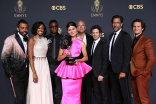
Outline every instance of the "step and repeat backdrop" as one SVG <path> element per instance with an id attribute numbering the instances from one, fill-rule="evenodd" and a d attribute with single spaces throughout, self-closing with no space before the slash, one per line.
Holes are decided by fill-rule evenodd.
<path id="1" fill-rule="evenodd" d="M 144 33 L 143 34 L 153 40 L 155 53 L 156 55 L 156 32 L 155 34 L 156 26 L 156 5 L 155 7 L 156 1 L 154 0 L 0 0 L 0 50 L 2 51 L 4 40 L 10 35 L 14 34 L 16 30 L 17 22 L 21 19 L 23 19 L 27 21 L 29 26 L 29 34 L 28 32 L 29 37 L 32 37 L 31 28 L 33 23 L 40 21 L 44 22 L 47 28 L 49 28 L 49 21 L 53 19 L 57 19 L 59 26 L 59 33 L 62 33 L 67 34 L 66 25 L 69 21 L 77 22 L 77 21 L 81 20 L 85 22 L 86 28 L 86 33 L 90 33 L 90 28 L 94 25 L 98 25 L 102 28 L 103 32 L 101 36 L 101 38 L 105 40 L 108 43 L 109 34 L 113 32 L 111 21 L 112 16 L 116 15 L 120 15 L 124 17 L 124 23 L 123 30 L 127 31 L 131 36 L 133 38 L 134 38 L 134 34 L 133 34 L 131 26 L 131 22 L 135 19 L 141 19 L 146 23 L 147 27 Z M 13 104 L 14 102 L 14 98 L 12 90 L 9 79 L 5 77 L 3 66 L 2 68 L 1 59 L 0 62 L 0 104 Z M 156 98 L 155 100 L 156 92 L 156 65 L 155 65 L 152 71 L 154 76 L 150 78 L 149 85 L 149 95 L 151 102 L 151 104 L 156 104 Z M 131 98 L 132 104 L 134 104 L 134 100 L 132 92 L 131 93 Z M 49 33 L 49 31 L 46 32 Z"/>

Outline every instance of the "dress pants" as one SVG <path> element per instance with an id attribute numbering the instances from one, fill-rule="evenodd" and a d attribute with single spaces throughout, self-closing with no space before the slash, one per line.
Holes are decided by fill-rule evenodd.
<path id="1" fill-rule="evenodd" d="M 141 75 L 140 75 L 136 77 L 131 76 L 131 81 L 132 89 L 135 101 L 135 104 L 150 104 L 150 100 L 148 96 L 149 95 L 148 92 L 149 79 L 151 74 L 147 75 L 149 76 L 144 77 Z"/>
<path id="2" fill-rule="evenodd" d="M 24 104 L 25 102 L 26 94 L 26 90 L 25 87 L 26 89 L 25 84 L 26 86 L 25 82 L 26 80 L 24 78 L 12 77 L 12 80 L 14 88 L 16 95 L 16 104 Z"/>
<path id="3" fill-rule="evenodd" d="M 95 75 L 92 75 L 92 78 L 94 90 L 97 104 L 108 104 L 108 77 L 104 78 L 103 77 L 103 81 L 98 81 L 98 79 L 93 76 Z"/>
<path id="4" fill-rule="evenodd" d="M 129 84 L 128 86 L 128 74 L 126 74 L 125 78 L 123 78 L 119 79 L 119 74 L 115 74 L 112 69 L 111 64 L 109 66 L 109 75 L 112 88 L 114 97 L 115 99 L 115 103 L 118 104 L 131 104 L 130 101 Z"/>
<path id="5" fill-rule="evenodd" d="M 58 66 L 59 65 L 53 65 L 49 64 L 50 68 L 51 80 L 52 81 L 53 93 L 56 92 L 56 94 L 52 96 L 55 97 L 54 99 L 54 101 L 56 104 L 60 104 L 61 103 L 62 95 L 62 85 L 61 78 L 57 76 L 58 75 L 54 72 L 55 70 Z M 55 99 L 56 99 L 58 100 L 56 102 Z M 56 95 L 57 93 L 57 97 Z M 55 85 L 55 86 L 54 87 L 54 85 Z"/>
<path id="6" fill-rule="evenodd" d="M 82 83 L 81 96 L 81 104 L 92 104 L 92 77 L 91 77 L 92 75 L 92 71 L 88 72 L 85 76 L 86 77 L 83 77 Z"/>

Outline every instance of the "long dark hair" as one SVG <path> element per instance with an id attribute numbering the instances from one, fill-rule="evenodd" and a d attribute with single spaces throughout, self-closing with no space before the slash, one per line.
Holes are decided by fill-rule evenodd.
<path id="1" fill-rule="evenodd" d="M 46 35 L 47 30 L 46 29 L 45 24 L 41 21 L 37 21 L 39 22 L 34 23 L 31 30 L 32 34 L 36 35 L 38 27 L 39 28 L 42 24 L 44 27 L 44 31 L 43 36 Z"/>
<path id="2" fill-rule="evenodd" d="M 68 31 L 68 27 L 73 26 L 77 28 L 77 26 L 74 22 L 70 21 L 72 22 L 68 22 L 67 26 L 66 24 L 66 28 Z"/>

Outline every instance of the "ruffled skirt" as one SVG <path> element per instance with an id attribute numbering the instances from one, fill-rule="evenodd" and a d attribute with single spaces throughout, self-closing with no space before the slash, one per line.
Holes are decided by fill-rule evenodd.
<path id="1" fill-rule="evenodd" d="M 65 63 L 65 61 L 62 61 L 60 65 L 59 65 L 55 71 L 56 74 L 57 72 L 57 76 L 58 76 L 62 78 L 77 79 L 84 77 L 85 75 L 86 74 L 93 68 L 91 67 L 84 62 L 77 62 L 79 63 L 72 65 L 68 65 L 70 64 Z"/>

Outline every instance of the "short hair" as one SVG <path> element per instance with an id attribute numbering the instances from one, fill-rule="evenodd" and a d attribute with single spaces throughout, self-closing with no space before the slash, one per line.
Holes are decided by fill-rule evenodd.
<path id="1" fill-rule="evenodd" d="M 77 28 L 77 26 L 74 22 L 70 21 L 72 22 L 68 22 L 67 26 L 66 24 L 66 28 L 68 31 L 68 27 L 73 26 Z"/>
<path id="2" fill-rule="evenodd" d="M 84 24 L 85 26 L 85 22 L 81 20 L 77 22 L 78 25 L 78 22 L 82 21 Z"/>
<path id="3" fill-rule="evenodd" d="M 143 29 L 143 33 L 145 31 L 146 25 L 143 21 L 144 20 L 138 19 L 136 19 L 132 21 L 131 26 L 133 30 L 133 26 L 134 22 L 141 22 L 141 25 Z"/>
<path id="4" fill-rule="evenodd" d="M 42 24 L 44 27 L 44 31 L 43 36 L 46 35 L 47 30 L 46 29 L 45 24 L 41 21 L 37 21 L 39 22 L 34 23 L 31 30 L 32 34 L 36 35 L 37 34 L 37 30 Z"/>
<path id="5" fill-rule="evenodd" d="M 99 25 L 95 25 L 91 27 L 90 32 L 92 33 L 93 28 L 94 29 L 98 29 L 100 34 L 101 32 L 102 34 L 102 30 L 101 27 Z"/>
<path id="6" fill-rule="evenodd" d="M 23 19 L 22 19 L 18 21 L 17 26 L 18 28 L 21 22 L 22 23 L 29 25 L 28 24 L 24 19 Z"/>
<path id="7" fill-rule="evenodd" d="M 120 18 L 120 22 L 123 23 L 124 18 L 122 16 L 118 15 L 114 15 L 111 20 L 112 24 L 115 17 L 116 18 Z"/>
<path id="8" fill-rule="evenodd" d="M 57 23 L 58 26 L 58 22 L 55 20 L 51 20 L 49 23 L 49 27 L 50 29 L 50 24 L 53 22 Z"/>

